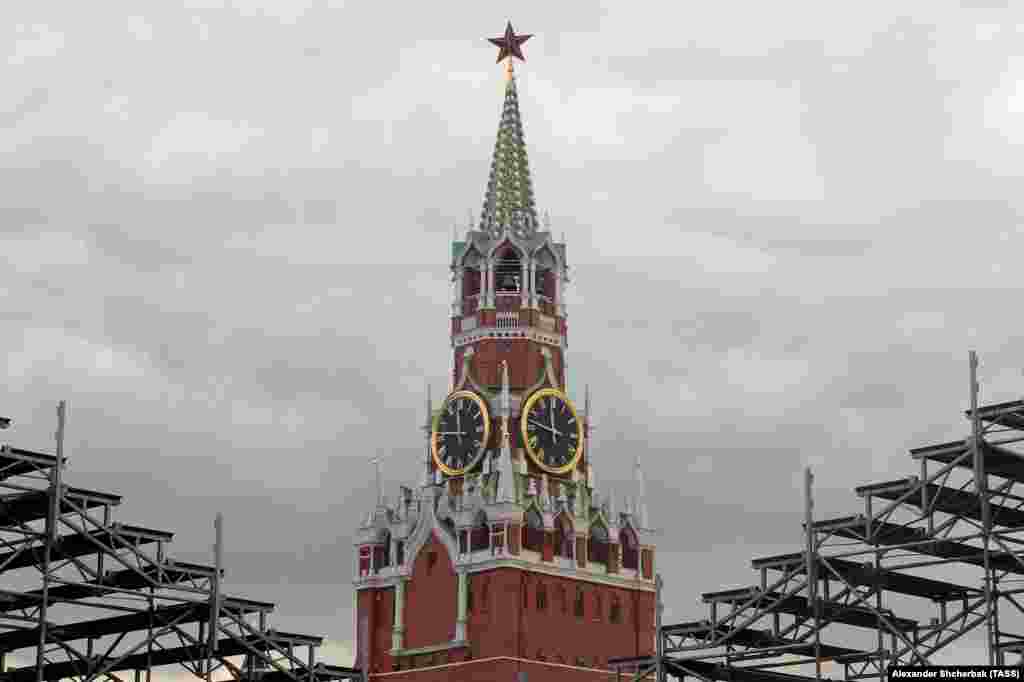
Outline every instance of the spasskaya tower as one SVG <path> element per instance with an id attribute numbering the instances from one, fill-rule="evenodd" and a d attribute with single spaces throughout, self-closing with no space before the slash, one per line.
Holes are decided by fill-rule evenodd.
<path id="1" fill-rule="evenodd" d="M 654 651 L 654 547 L 648 526 L 642 476 L 637 463 L 632 493 L 619 510 L 615 497 L 595 491 L 590 456 L 589 391 L 582 410 L 576 407 L 566 390 L 567 317 L 563 297 L 567 278 L 566 249 L 538 219 L 512 62 L 523 57 L 520 46 L 532 36 L 515 34 L 509 23 L 503 36 L 491 39 L 506 70 L 504 101 L 480 220 L 450 251 L 454 293 L 450 315 L 453 358 L 451 391 L 437 406 L 428 398 L 427 443 L 418 486 L 403 487 L 394 503 L 381 496 L 357 532 L 355 566 L 357 663 L 372 680 L 531 680 L 612 680 L 608 658 L 649 655 Z"/>

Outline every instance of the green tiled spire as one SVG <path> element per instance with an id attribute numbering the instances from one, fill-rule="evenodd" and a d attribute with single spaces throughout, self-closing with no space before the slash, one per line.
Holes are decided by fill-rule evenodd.
<path id="1" fill-rule="evenodd" d="M 480 223 L 480 230 L 499 238 L 507 226 L 517 237 L 530 237 L 539 226 L 519 107 L 515 78 L 510 71 L 505 91 L 504 102 Z"/>

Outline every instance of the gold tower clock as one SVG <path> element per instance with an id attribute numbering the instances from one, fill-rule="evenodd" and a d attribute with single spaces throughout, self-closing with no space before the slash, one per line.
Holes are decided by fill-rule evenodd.
<path id="1" fill-rule="evenodd" d="M 520 425 L 522 437 L 526 452 L 538 467 L 549 474 L 564 474 L 573 470 L 578 463 L 584 449 L 584 428 L 573 404 L 563 392 L 554 388 L 544 388 L 533 393 L 526 401 L 521 412 Z"/>
<path id="2" fill-rule="evenodd" d="M 440 470 L 449 476 L 462 476 L 482 458 L 489 440 L 491 428 L 491 419 L 486 401 L 480 395 L 468 390 L 459 390 L 450 394 L 445 400 L 439 412 L 434 416 L 431 435 L 431 451 L 435 463 Z"/>

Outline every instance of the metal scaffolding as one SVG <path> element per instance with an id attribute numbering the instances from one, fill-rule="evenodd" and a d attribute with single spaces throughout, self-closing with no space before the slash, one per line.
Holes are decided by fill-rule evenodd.
<path id="1" fill-rule="evenodd" d="M 274 682 L 321 682 L 363 679 L 359 670 L 316 662 L 316 650 L 324 638 L 278 631 L 267 626 L 274 604 L 227 596 L 222 593 L 222 519 L 217 515 L 214 566 L 175 561 L 165 554 L 174 533 L 115 522 L 114 510 L 123 500 L 119 495 L 71 487 L 63 481 L 67 460 L 63 452 L 65 403 L 59 405 L 55 456 L 7 446 L 0 447 L 0 572 L 5 580 L 0 595 L 0 681 L 39 682 L 67 679 L 125 681 L 120 675 L 132 673 L 136 682 L 149 681 L 152 670 L 166 666 L 181 667 L 200 678 Z M 28 658 L 34 648 L 35 665 L 10 668 L 10 658 Z"/>
<path id="2" fill-rule="evenodd" d="M 810 469 L 805 475 L 805 547 L 796 553 L 753 559 L 752 566 L 759 574 L 759 584 L 702 594 L 710 617 L 697 621 L 658 626 L 656 656 L 616 659 L 615 666 L 633 673 L 632 679 L 692 678 L 744 682 L 793 682 L 823 678 L 823 663 L 847 680 L 882 678 L 890 665 L 932 665 L 936 658 L 954 651 L 967 633 L 984 631 L 986 659 L 973 663 L 1024 664 L 1024 497 L 1014 489 L 1024 483 L 1024 456 L 1015 449 L 1024 439 L 1024 400 L 978 406 L 977 356 L 970 352 L 970 407 L 965 413 L 971 427 L 965 439 L 910 450 L 920 475 L 855 488 L 864 505 L 860 514 L 814 521 Z"/>

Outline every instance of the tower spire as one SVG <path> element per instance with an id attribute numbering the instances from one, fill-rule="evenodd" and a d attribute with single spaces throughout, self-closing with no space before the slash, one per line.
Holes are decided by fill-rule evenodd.
<path id="1" fill-rule="evenodd" d="M 537 229 L 539 224 L 528 163 L 515 79 L 512 66 L 513 58 L 524 60 L 520 47 L 532 35 L 516 35 L 509 21 L 503 37 L 488 39 L 491 43 L 500 48 L 498 62 L 505 60 L 506 85 L 503 109 L 498 131 L 480 222 L 480 229 L 497 239 L 508 229 L 517 237 L 530 237 Z"/>
<path id="2" fill-rule="evenodd" d="M 433 472 L 431 447 L 433 412 L 432 404 L 431 387 L 429 383 L 427 384 L 426 407 L 426 414 L 424 427 L 427 439 L 426 456 L 426 460 L 424 466 L 424 476 L 422 482 L 423 487 L 429 486 L 433 484 Z"/>
<path id="3" fill-rule="evenodd" d="M 635 519 L 637 526 L 642 529 L 646 529 L 648 524 L 646 496 L 646 487 L 643 472 L 641 468 L 639 453 L 637 453 L 634 466 L 635 474 L 636 491 Z"/>

